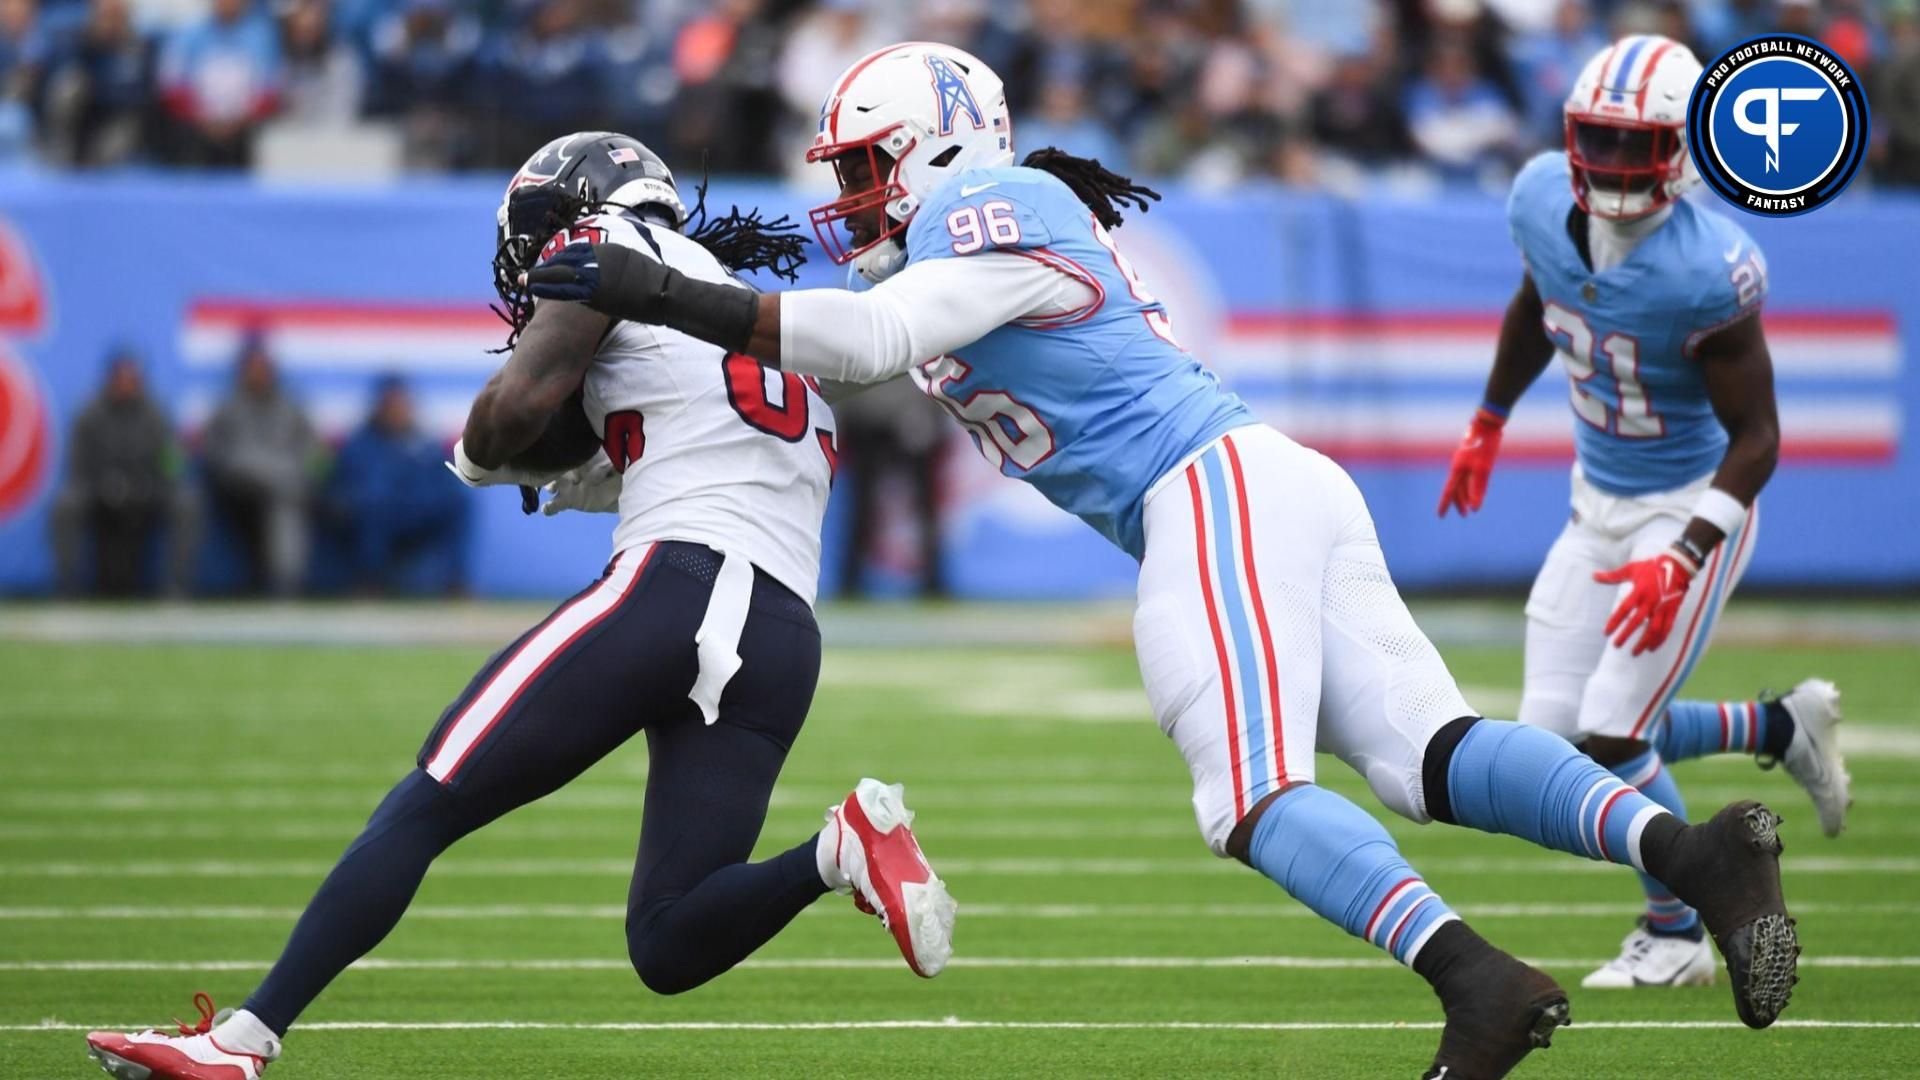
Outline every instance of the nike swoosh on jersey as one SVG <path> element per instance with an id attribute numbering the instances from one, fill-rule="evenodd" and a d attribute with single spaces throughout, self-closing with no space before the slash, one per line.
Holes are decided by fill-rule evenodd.
<path id="1" fill-rule="evenodd" d="M 1730 250 L 1723 254 L 1723 259 L 1729 263 L 1735 262 L 1742 247 L 1741 242 L 1737 242 Z"/>
<path id="2" fill-rule="evenodd" d="M 986 190 L 998 186 L 998 181 L 975 185 L 963 185 L 959 192 L 960 198 L 967 198 Z"/>

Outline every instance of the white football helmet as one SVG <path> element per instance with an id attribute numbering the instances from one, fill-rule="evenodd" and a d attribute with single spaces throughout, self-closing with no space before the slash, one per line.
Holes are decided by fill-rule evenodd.
<path id="1" fill-rule="evenodd" d="M 864 277 L 877 283 L 905 265 L 904 230 L 926 197 L 949 178 L 967 170 L 1012 164 L 1011 122 L 1002 80 L 979 59 L 960 49 L 938 43 L 910 42 L 883 48 L 860 59 L 838 78 L 822 104 L 817 134 L 805 157 L 809 163 L 832 162 L 841 186 L 840 198 L 811 210 L 810 219 L 821 244 L 835 264 L 853 263 Z"/>
<path id="2" fill-rule="evenodd" d="M 1672 202 L 1700 180 L 1688 149 L 1685 126 L 1689 98 L 1703 67 L 1685 45 L 1660 35 L 1638 35 L 1624 38 L 1596 54 L 1583 69 L 1564 104 L 1565 138 L 1575 200 L 1582 209 L 1598 218 L 1621 219 L 1638 218 Z"/>

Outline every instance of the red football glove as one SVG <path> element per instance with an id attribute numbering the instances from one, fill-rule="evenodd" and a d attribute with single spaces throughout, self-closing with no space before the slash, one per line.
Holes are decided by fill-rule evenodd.
<path id="1" fill-rule="evenodd" d="M 1635 631 L 1644 626 L 1640 639 L 1633 651 L 1634 656 L 1659 648 L 1669 635 L 1690 583 L 1701 567 L 1691 555 L 1677 546 L 1656 556 L 1628 563 L 1613 570 L 1594 573 L 1594 581 L 1604 584 L 1631 583 L 1631 590 L 1614 611 L 1605 628 L 1615 647 L 1624 647 Z"/>
<path id="2" fill-rule="evenodd" d="M 1449 507 L 1456 508 L 1462 517 L 1481 508 L 1495 459 L 1499 450 L 1505 419 L 1483 407 L 1477 411 L 1461 443 L 1452 456 L 1450 470 L 1438 508 L 1438 515 L 1444 517 Z"/>

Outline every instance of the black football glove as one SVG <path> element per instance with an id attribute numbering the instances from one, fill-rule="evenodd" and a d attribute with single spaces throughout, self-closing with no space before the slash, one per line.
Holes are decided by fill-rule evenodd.
<path id="1" fill-rule="evenodd" d="M 613 318 L 667 326 L 734 352 L 746 350 L 757 314 L 757 294 L 746 287 L 695 280 L 660 262 L 619 244 L 577 242 L 563 247 L 527 273 L 524 281 L 535 298 L 582 303 Z"/>

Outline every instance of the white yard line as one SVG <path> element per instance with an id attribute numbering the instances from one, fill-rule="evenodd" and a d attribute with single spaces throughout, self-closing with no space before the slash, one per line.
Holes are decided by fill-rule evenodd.
<path id="1" fill-rule="evenodd" d="M 1120 956 L 1112 957 L 954 957 L 948 967 L 999 970 L 1197 970 L 1220 969 L 1396 970 L 1404 966 L 1387 957 L 1238 956 L 1204 957 L 1152 956 Z M 463 958 L 397 959 L 365 958 L 351 965 L 353 970 L 377 972 L 452 971 L 582 972 L 591 971 L 631 971 L 631 962 L 622 958 L 533 959 L 467 959 Z M 130 973 L 135 972 L 200 973 L 267 971 L 272 963 L 266 960 L 164 961 L 113 960 L 0 961 L 0 972 Z M 897 958 L 751 958 L 737 966 L 743 970 L 897 970 L 902 964 Z M 1802 968 L 1893 969 L 1920 968 L 1920 956 L 1815 956 L 1800 958 Z M 1548 969 L 1589 969 L 1605 963 L 1610 958 L 1526 958 L 1525 963 Z"/>
<path id="2" fill-rule="evenodd" d="M 1126 918 L 1159 919 L 1313 919 L 1319 917 L 1298 903 L 1180 904 L 998 903 L 967 901 L 959 908 L 965 919 L 1029 919 L 1036 920 Z M 303 909 L 293 906 L 174 906 L 98 905 L 90 906 L 0 906 L 0 921 L 107 922 L 142 920 L 171 921 L 290 921 L 299 917 Z M 405 913 L 408 920 L 448 921 L 494 919 L 563 921 L 576 920 L 624 920 L 627 908 L 613 904 L 525 904 L 415 905 Z M 1625 903 L 1492 903 L 1455 905 L 1455 911 L 1468 918 L 1631 918 L 1644 912 L 1644 905 Z M 1920 902 L 1834 902 L 1810 901 L 1793 904 L 1795 915 L 1920 915 Z M 803 909 L 802 914 L 840 916 L 838 907 L 818 905 Z"/>
<path id="3" fill-rule="evenodd" d="M 299 1032 L 406 1031 L 426 1032 L 459 1031 L 696 1032 L 785 1032 L 926 1030 L 1157 1031 L 1311 1032 L 1318 1031 L 1397 1031 L 1418 1032 L 1440 1030 L 1443 1025 L 1436 1021 L 1216 1022 L 1148 1021 L 1137 1022 L 968 1020 L 953 1016 L 937 1019 L 841 1021 L 747 1022 L 702 1021 L 632 1022 L 450 1021 L 428 1022 L 328 1021 L 300 1023 Z M 1579 1030 L 1746 1030 L 1736 1021 L 1579 1021 Z M 1772 1028 L 1889 1030 L 1900 1031 L 1920 1029 L 1920 1022 L 1903 1022 L 1803 1019 L 1781 1019 Z M 95 1030 L 142 1030 L 140 1022 L 81 1024 L 48 1020 L 32 1024 L 0 1024 L 0 1032 L 81 1032 Z"/>
<path id="4" fill-rule="evenodd" d="M 333 866 L 332 861 L 296 860 L 173 860 L 0 862 L 0 878 L 308 878 L 326 874 Z M 1007 857 L 939 859 L 939 868 L 945 875 L 1020 876 L 1139 876 L 1243 873 L 1243 868 L 1233 861 L 1200 858 Z M 449 859 L 436 862 L 431 872 L 436 877 L 486 878 L 631 876 L 633 863 L 625 859 L 531 857 L 512 859 Z M 1617 873 L 1616 865 L 1545 853 L 1531 857 L 1432 856 L 1419 860 L 1423 871 L 1460 873 L 1599 874 Z M 1788 875 L 1920 874 L 1920 857 L 1786 856 L 1782 867 Z"/>

